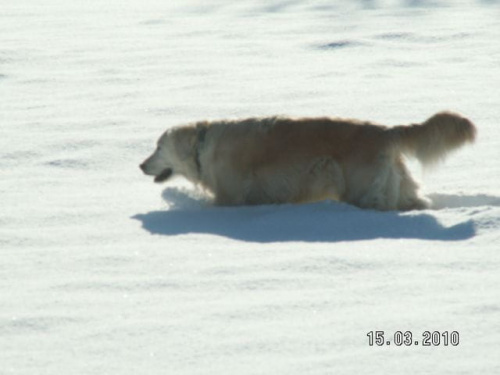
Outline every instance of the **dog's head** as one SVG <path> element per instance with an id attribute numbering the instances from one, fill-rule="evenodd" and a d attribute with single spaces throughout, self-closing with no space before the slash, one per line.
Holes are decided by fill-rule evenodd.
<path id="1" fill-rule="evenodd" d="M 140 166 L 141 169 L 146 175 L 155 176 L 154 181 L 160 183 L 168 180 L 173 175 L 177 173 L 187 175 L 192 167 L 195 157 L 196 130 L 191 127 L 186 127 L 182 128 L 176 128 L 166 131 L 160 138 L 157 143 L 157 147 L 151 156 L 146 159 Z"/>

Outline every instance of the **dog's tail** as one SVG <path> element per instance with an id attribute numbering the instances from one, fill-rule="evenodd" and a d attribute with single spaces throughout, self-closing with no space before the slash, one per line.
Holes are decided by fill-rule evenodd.
<path id="1" fill-rule="evenodd" d="M 473 143 L 476 137 L 476 126 L 468 119 L 455 113 L 449 112 L 441 112 L 436 114 L 421 124 L 414 124 L 407 126 L 394 126 L 390 131 L 394 136 L 397 144 L 403 152 L 415 157 L 424 165 L 429 165 L 441 160 L 450 152 L 466 143 Z"/>

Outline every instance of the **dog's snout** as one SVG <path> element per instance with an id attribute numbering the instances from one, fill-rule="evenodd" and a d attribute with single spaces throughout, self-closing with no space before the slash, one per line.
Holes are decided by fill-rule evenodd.
<path id="1" fill-rule="evenodd" d="M 143 163 L 139 165 L 139 167 L 144 173 L 145 171 L 145 167 L 146 169 L 145 163 Z"/>

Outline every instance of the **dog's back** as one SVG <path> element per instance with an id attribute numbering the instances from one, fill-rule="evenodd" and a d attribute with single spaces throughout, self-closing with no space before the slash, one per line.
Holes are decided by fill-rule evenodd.
<path id="1" fill-rule="evenodd" d="M 241 121 L 227 121 L 214 123 L 210 132 L 218 140 L 213 152 L 217 160 L 225 160 L 232 163 L 237 170 L 254 169 L 264 164 L 289 164 L 295 161 L 311 158 L 329 156 L 339 160 L 350 158 L 371 158 L 372 154 L 379 151 L 383 144 L 391 141 L 386 137 L 387 127 L 370 123 L 347 119 L 326 118 L 301 118 L 273 117 L 248 119 Z"/>

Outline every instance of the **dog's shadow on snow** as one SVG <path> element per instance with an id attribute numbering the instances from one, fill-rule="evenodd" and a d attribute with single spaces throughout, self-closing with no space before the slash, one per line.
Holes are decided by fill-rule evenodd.
<path id="1" fill-rule="evenodd" d="M 239 240 L 262 243 L 271 242 L 301 241 L 308 242 L 334 242 L 364 240 L 385 238 L 390 239 L 412 239 L 454 241 L 469 239 L 475 235 L 475 228 L 472 220 L 464 221 L 451 226 L 445 226 L 438 221 L 431 211 L 395 212 L 382 212 L 361 209 L 342 203 L 326 201 L 312 204 L 294 205 L 278 205 L 243 207 L 215 207 L 202 197 L 194 197 L 193 193 L 173 188 L 168 188 L 162 193 L 169 206 L 169 210 L 155 211 L 144 214 L 137 214 L 132 218 L 141 221 L 143 228 L 153 234 L 170 236 L 195 233 L 204 234 L 213 234 Z M 434 209 L 483 206 L 488 205 L 500 206 L 500 197 L 481 195 L 472 196 L 435 194 L 430 196 L 434 203 Z"/>

